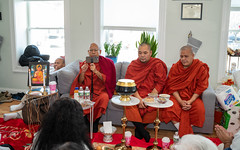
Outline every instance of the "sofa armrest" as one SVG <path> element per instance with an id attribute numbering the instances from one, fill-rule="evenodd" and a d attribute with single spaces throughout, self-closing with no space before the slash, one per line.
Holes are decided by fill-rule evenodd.
<path id="1" fill-rule="evenodd" d="M 49 75 L 49 81 L 56 81 L 57 83 L 57 72 L 55 71 L 56 72 L 51 72 Z"/>
<path id="2" fill-rule="evenodd" d="M 205 110 L 206 115 L 204 116 L 214 116 L 215 106 L 216 96 L 214 91 L 212 87 L 209 84 L 209 87 L 204 91 L 202 95 L 202 99 L 204 104 Z"/>
<path id="3" fill-rule="evenodd" d="M 57 74 L 57 84 L 58 90 L 60 95 L 68 93 L 70 93 L 70 91 L 72 83 L 78 74 L 79 72 L 79 62 L 81 62 L 81 60 L 77 60 L 69 64 L 65 67 L 62 68 L 56 72 Z"/>

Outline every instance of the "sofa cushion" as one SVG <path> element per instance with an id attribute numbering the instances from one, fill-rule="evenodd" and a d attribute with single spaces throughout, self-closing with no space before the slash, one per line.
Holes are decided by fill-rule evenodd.
<path id="1" fill-rule="evenodd" d="M 121 71 L 122 63 L 120 62 L 116 63 L 115 63 L 116 77 L 116 81 L 118 81 L 119 80 L 121 75 Z"/>
<path id="2" fill-rule="evenodd" d="M 65 67 L 60 69 L 57 73 L 58 87 L 59 93 L 62 94 L 66 93 L 70 93 L 70 91 L 72 83 L 76 77 L 79 72 L 79 62 L 81 62 L 81 60 L 76 60 Z"/>
<path id="3" fill-rule="evenodd" d="M 120 77 L 120 79 L 124 79 L 125 77 L 126 72 L 129 64 L 131 63 L 127 62 L 122 62 L 121 72 Z"/>

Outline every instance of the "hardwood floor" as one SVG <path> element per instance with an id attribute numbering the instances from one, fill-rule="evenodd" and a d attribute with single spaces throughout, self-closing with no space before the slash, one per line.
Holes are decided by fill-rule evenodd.
<path id="1" fill-rule="evenodd" d="M 2 118 L 4 113 L 12 113 L 9 111 L 9 107 L 12 105 L 15 105 L 20 103 L 21 102 L 16 100 L 10 103 L 4 103 L 0 104 L 0 117 Z M 158 133 L 158 138 L 160 138 L 165 137 L 165 136 L 170 138 L 171 139 L 172 139 L 174 132 L 174 131 L 163 130 L 159 130 Z M 210 137 L 214 138 L 217 137 L 215 132 L 211 133 L 213 134 L 200 134 L 206 137 Z M 151 137 L 153 138 L 155 135 L 154 129 L 147 129 L 150 133 Z M 132 127 L 126 127 L 126 131 L 131 131 L 134 136 L 134 128 Z M 117 126 L 116 125 L 117 129 L 116 133 L 122 133 L 122 129 L 121 126 Z M 99 129 L 102 125 L 103 124 L 99 124 Z"/>

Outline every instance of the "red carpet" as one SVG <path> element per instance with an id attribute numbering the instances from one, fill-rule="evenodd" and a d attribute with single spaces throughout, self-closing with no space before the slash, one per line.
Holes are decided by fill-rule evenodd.
<path id="1" fill-rule="evenodd" d="M 22 119 L 13 119 L 5 122 L 2 117 L 1 119 L 0 117 L 0 132 L 2 136 L 0 143 L 0 145 L 3 144 L 10 144 L 16 150 L 24 150 L 24 147 L 28 146 L 32 141 L 34 133 L 37 131 L 38 127 L 38 125 L 35 125 L 29 126 L 24 123 Z"/>
<path id="2" fill-rule="evenodd" d="M 149 146 L 153 145 L 154 138 L 151 138 L 149 142 L 150 143 L 146 143 L 144 139 L 140 140 L 138 139 L 134 136 L 133 135 L 131 139 L 131 143 L 130 145 L 132 146 L 143 147 L 145 148 Z M 103 143 L 104 143 L 103 140 L 103 134 L 99 132 L 98 133 L 94 133 L 94 135 L 92 141 L 92 142 Z M 115 144 L 113 145 L 120 143 L 121 143 L 122 135 L 123 134 L 113 134 L 113 141 L 109 143 L 106 144 Z M 211 140 L 217 145 L 220 145 L 218 144 L 223 143 L 217 138 L 208 138 Z M 158 139 L 158 146 L 162 147 L 161 146 L 162 142 L 161 143 L 161 139 Z M 171 140 L 170 145 L 173 143 L 173 140 Z"/>
<path id="3" fill-rule="evenodd" d="M 32 143 L 33 135 L 37 130 L 39 126 L 35 125 L 29 126 L 24 123 L 22 119 L 13 119 L 6 122 L 1 117 L 0 119 L 0 133 L 2 134 L 2 138 L 0 142 L 0 146 L 2 144 L 8 144 L 12 145 L 15 150 L 24 150 L 24 146 L 25 147 Z M 151 138 L 150 142 L 146 143 L 144 139 L 140 140 L 133 136 L 132 135 L 131 144 L 133 146 L 142 147 L 146 148 L 147 147 L 153 145 L 154 138 Z M 94 133 L 93 139 L 92 142 L 103 143 L 103 134 L 99 132 L 100 133 Z M 122 135 L 123 134 L 114 134 L 113 137 L 113 141 L 110 143 L 106 143 L 109 144 L 116 144 L 121 143 Z M 208 138 L 211 140 L 217 145 L 218 145 L 222 142 L 217 138 Z M 161 146 L 161 139 L 158 139 L 158 145 Z M 170 143 L 173 143 L 172 139 Z"/>

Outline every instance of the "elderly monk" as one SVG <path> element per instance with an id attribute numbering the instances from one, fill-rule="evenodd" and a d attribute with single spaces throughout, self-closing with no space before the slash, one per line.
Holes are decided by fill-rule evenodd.
<path id="1" fill-rule="evenodd" d="M 208 65 L 204 63 L 197 59 L 194 59 L 194 54 L 191 46 L 183 46 L 180 50 L 180 59 L 175 65 L 174 63 L 170 70 L 164 92 L 171 95 L 170 99 L 172 100 L 174 104 L 173 107 L 163 109 L 160 113 L 160 120 L 161 120 L 167 123 L 171 120 L 179 131 L 179 135 L 182 136 L 186 134 L 190 134 L 193 133 L 192 126 L 202 127 L 204 123 L 205 119 L 205 111 L 203 102 L 200 97 L 204 90 L 208 88 L 209 69 Z"/>
<path id="2" fill-rule="evenodd" d="M 65 67 L 65 59 L 61 57 L 60 57 L 56 59 L 54 63 L 54 71 L 61 69 L 63 67 Z"/>
<path id="3" fill-rule="evenodd" d="M 145 128 L 145 126 L 149 123 L 153 123 L 156 118 L 156 109 L 151 107 L 146 106 L 143 101 L 144 98 L 148 96 L 149 93 L 157 93 L 155 94 L 161 93 L 165 84 L 167 73 L 167 68 L 164 62 L 161 60 L 157 58 L 151 58 L 152 52 L 150 48 L 150 44 L 143 43 L 139 46 L 138 53 L 138 58 L 137 60 L 133 60 L 128 67 L 125 78 L 128 79 L 134 79 L 137 87 L 137 91 L 133 95 L 140 100 L 140 101 L 139 105 L 126 107 L 126 115 L 129 121 L 132 121 L 136 128 L 135 131 L 135 136 L 140 139 L 144 138 L 146 142 L 149 142 L 150 136 L 148 132 Z"/>
<path id="4" fill-rule="evenodd" d="M 94 119 L 93 128 L 93 132 L 98 132 L 98 124 L 102 114 L 105 114 L 106 110 L 109 100 L 112 96 L 113 95 L 116 84 L 116 74 L 115 67 L 113 61 L 109 59 L 102 56 L 99 56 L 101 52 L 99 49 L 98 45 L 94 43 L 92 43 L 89 48 L 88 53 L 90 57 L 99 57 L 99 63 L 87 63 L 86 61 L 82 62 L 80 62 L 80 71 L 78 75 L 73 82 L 71 87 L 70 94 L 71 96 L 72 94 L 73 96 L 75 87 L 83 86 L 84 90 L 87 85 L 90 89 L 94 88 L 92 101 L 95 102 L 94 106 L 94 110 L 93 121 Z M 85 119 L 86 123 L 89 124 L 89 116 L 90 110 L 89 109 L 85 110 L 84 109 Z M 93 87 L 91 87 L 91 83 L 92 71 L 93 73 Z"/>

